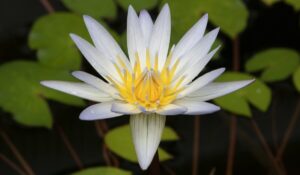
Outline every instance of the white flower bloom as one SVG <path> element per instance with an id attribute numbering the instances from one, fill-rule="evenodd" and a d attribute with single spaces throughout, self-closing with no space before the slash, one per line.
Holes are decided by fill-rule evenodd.
<path id="1" fill-rule="evenodd" d="M 73 76 L 84 82 L 80 83 L 57 81 L 46 81 L 40 82 L 45 86 L 98 103 L 85 109 L 80 115 L 81 120 L 93 120 L 109 118 L 124 115 L 131 115 L 130 122 L 135 147 L 139 163 L 142 169 L 147 169 L 151 162 L 158 147 L 165 120 L 165 115 L 199 115 L 211 113 L 219 110 L 219 107 L 206 101 L 232 92 L 249 84 L 253 80 L 221 83 L 211 83 L 225 71 L 224 67 L 207 73 L 194 80 L 220 47 L 210 51 L 212 45 L 218 33 L 218 28 L 204 35 L 209 15 L 204 15 L 182 38 L 177 45 L 169 49 L 171 25 L 169 5 L 165 5 L 154 23 L 147 11 L 142 10 L 138 16 L 133 8 L 129 5 L 127 24 L 127 36 L 128 58 L 123 52 L 117 43 L 104 27 L 91 17 L 84 16 L 85 23 L 93 41 L 94 46 L 75 34 L 71 34 L 71 37 L 87 60 L 101 76 L 104 80 L 84 72 L 76 71 Z"/>

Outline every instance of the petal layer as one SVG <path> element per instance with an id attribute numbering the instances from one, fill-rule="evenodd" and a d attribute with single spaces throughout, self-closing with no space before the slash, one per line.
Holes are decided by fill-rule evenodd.
<path id="1" fill-rule="evenodd" d="M 68 94 L 76 96 L 89 100 L 99 102 L 109 101 L 113 100 L 109 95 L 87 84 L 83 83 L 74 82 L 56 81 L 42 81 L 41 84 L 47 87 L 60 91 L 64 92 Z"/>
<path id="2" fill-rule="evenodd" d="M 111 110 L 113 102 L 104 102 L 102 103 L 96 104 L 88 107 L 84 110 L 81 113 L 79 117 L 82 120 L 94 120 L 110 118 L 119 116 L 123 115 L 123 114 L 112 112 Z"/>
<path id="3" fill-rule="evenodd" d="M 243 81 L 239 81 L 227 82 L 222 83 L 222 82 L 215 83 L 211 83 L 198 90 L 193 93 L 188 95 L 187 98 L 195 100 L 204 101 L 210 100 L 221 96 L 225 95 L 242 88 L 248 85 L 254 81 L 255 80 L 247 80 Z"/>
<path id="4" fill-rule="evenodd" d="M 160 142 L 162 132 L 165 125 L 165 123 L 166 117 L 158 114 L 153 113 L 149 114 L 141 113 L 142 114 L 135 115 L 131 115 L 130 120 L 130 124 L 132 133 L 133 141 L 135 148 L 139 164 L 142 169 L 145 170 L 148 168 L 156 152 Z"/>
<path id="5" fill-rule="evenodd" d="M 205 102 L 195 101 L 186 99 L 182 99 L 182 100 L 175 101 L 174 103 L 178 105 L 183 106 L 187 108 L 187 111 L 183 114 L 188 115 L 200 115 L 212 113 L 217 111 L 220 110 L 220 107 L 216 106 L 216 105 Z"/>

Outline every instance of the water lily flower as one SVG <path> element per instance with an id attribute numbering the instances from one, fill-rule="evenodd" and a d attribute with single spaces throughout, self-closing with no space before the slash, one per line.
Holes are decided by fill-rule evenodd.
<path id="1" fill-rule="evenodd" d="M 94 120 L 110 118 L 125 115 L 130 115 L 130 124 L 135 148 L 140 166 L 144 170 L 148 168 L 157 150 L 165 123 L 166 115 L 201 115 L 219 111 L 219 107 L 206 101 L 232 92 L 249 84 L 252 80 L 239 81 L 220 83 L 213 81 L 224 72 L 224 68 L 214 70 L 196 78 L 220 47 L 209 51 L 219 31 L 219 27 L 204 35 L 209 15 L 204 15 L 182 38 L 178 43 L 169 49 L 171 26 L 169 5 L 165 4 L 154 23 L 148 12 L 143 10 L 137 15 L 134 9 L 129 5 L 127 23 L 127 37 L 128 57 L 124 53 L 116 42 L 106 29 L 94 19 L 88 16 L 84 16 L 84 21 L 92 39 L 93 45 L 75 34 L 70 35 L 77 46 L 87 60 L 100 75 L 102 79 L 81 71 L 76 71 L 71 74 L 83 82 L 45 81 L 40 82 L 45 86 L 98 103 L 86 108 L 80 115 L 81 120 Z"/>

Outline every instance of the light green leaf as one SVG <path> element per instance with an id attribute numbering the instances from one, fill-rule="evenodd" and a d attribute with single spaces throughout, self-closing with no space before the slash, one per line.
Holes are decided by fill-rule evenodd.
<path id="1" fill-rule="evenodd" d="M 135 10 L 138 11 L 142 10 L 143 9 L 151 9 L 155 7 L 158 1 L 159 0 L 117 0 L 117 1 L 124 10 L 127 10 L 129 5 L 132 5 Z"/>
<path id="2" fill-rule="evenodd" d="M 175 131 L 174 129 L 173 131 L 173 129 L 169 127 L 165 127 L 162 134 L 161 139 L 161 140 L 166 141 L 175 141 L 179 139 L 179 137 Z"/>
<path id="3" fill-rule="evenodd" d="M 96 167 L 92 168 L 88 168 L 75 173 L 70 174 L 72 175 L 131 175 L 132 173 L 128 171 L 117 168 L 111 167 Z"/>
<path id="4" fill-rule="evenodd" d="M 117 11 L 116 6 L 113 0 L 62 0 L 65 6 L 71 10 L 80 14 L 84 14 L 92 16 L 96 18 L 101 17 L 105 17 L 114 18 L 116 15 Z"/>
<path id="5" fill-rule="evenodd" d="M 248 12 L 245 6 L 241 0 L 227 0 L 223 1 L 217 0 L 201 0 L 197 1 L 193 0 L 163 0 L 163 4 L 167 2 L 170 6 L 172 15 L 172 42 L 176 43 L 183 35 L 204 13 L 208 13 L 210 21 L 216 26 L 220 26 L 221 30 L 225 33 L 232 38 L 235 38 L 239 33 L 243 31 L 246 26 L 248 17 Z"/>
<path id="6" fill-rule="evenodd" d="M 68 95 L 49 89 L 40 85 L 40 81 L 43 80 L 55 79 L 56 80 L 73 80 L 67 71 L 52 69 L 42 66 L 34 62 L 24 61 L 15 61 L 4 64 L 0 66 L 0 82 L 2 82 L 0 88 L 0 107 L 6 111 L 12 113 L 15 121 L 21 124 L 28 126 L 40 126 L 50 128 L 52 125 L 52 119 L 50 110 L 44 98 L 45 97 L 67 104 L 75 105 L 79 106 L 85 104 L 81 99 Z"/>
<path id="7" fill-rule="evenodd" d="M 256 79 L 253 83 L 242 89 L 235 92 L 222 97 L 218 98 L 214 100 L 218 105 L 227 110 L 233 113 L 244 116 L 248 117 L 252 116 L 249 104 L 250 104 L 262 111 L 265 112 L 268 108 L 270 104 L 271 100 L 271 91 L 267 85 L 258 79 Z M 254 77 L 250 75 L 241 73 L 233 72 L 226 72 L 216 80 L 221 82 L 225 81 L 248 80 L 254 79 Z"/>
<path id="8" fill-rule="evenodd" d="M 297 70 L 294 72 L 293 77 L 293 82 L 297 90 L 300 92 L 300 66 L 298 66 Z"/>
<path id="9" fill-rule="evenodd" d="M 286 0 L 284 1 L 294 7 L 295 10 L 300 10 L 300 1 L 298 0 Z"/>
<path id="10" fill-rule="evenodd" d="M 245 67 L 247 72 L 252 72 L 263 71 L 261 77 L 261 79 L 267 82 L 281 81 L 289 77 L 296 69 L 299 63 L 300 59 L 300 58 L 299 54 L 295 51 L 290 49 L 280 48 L 272 48 L 274 49 L 269 49 L 258 53 L 248 60 Z"/>
<path id="11" fill-rule="evenodd" d="M 75 69 L 79 69 L 81 64 L 81 56 L 75 45 L 69 36 L 70 33 L 74 33 L 81 36 L 85 38 L 89 38 L 86 30 L 81 16 L 70 13 L 54 13 L 42 17 L 37 20 L 34 24 L 31 30 L 29 37 L 29 45 L 32 49 L 36 49 L 38 52 L 37 54 L 39 62 L 49 67 L 71 70 Z"/>
<path id="12" fill-rule="evenodd" d="M 125 126 L 118 127 L 111 130 L 106 134 L 105 138 L 105 142 L 109 149 L 121 157 L 125 159 L 133 162 L 137 162 L 137 158 L 136 155 L 132 141 L 130 126 L 128 125 L 123 125 Z M 170 141 L 177 140 L 178 138 L 177 134 L 171 128 L 167 127 L 166 126 L 163 132 L 162 141 Z M 164 150 L 160 148 L 158 150 L 160 161 L 163 161 L 168 160 L 172 158 L 172 156 Z"/>

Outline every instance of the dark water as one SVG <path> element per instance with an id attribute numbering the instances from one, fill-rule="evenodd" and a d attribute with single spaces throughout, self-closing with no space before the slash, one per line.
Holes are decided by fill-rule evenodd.
<path id="1" fill-rule="evenodd" d="M 289 6 L 279 3 L 271 7 L 266 7 L 257 0 L 246 1 L 248 8 L 251 12 L 247 28 L 240 36 L 241 64 L 254 53 L 272 47 L 287 47 L 300 51 L 300 43 L 299 12 L 297 13 Z M 10 114 L 0 111 L 0 126 L 10 137 L 38 175 L 64 175 L 78 170 L 78 169 L 58 134 L 56 127 L 52 130 L 22 127 L 12 120 Z M 38 0 L 0 0 L 0 56 L 1 64 L 17 59 L 35 60 L 35 53 L 27 47 L 27 35 L 34 20 L 46 13 Z M 78 115 L 82 109 L 64 105 L 51 101 L 50 105 L 55 117 L 55 125 L 62 127 L 81 159 L 85 167 L 105 165 L 102 154 L 102 140 L 97 136 L 94 123 L 79 121 Z M 217 175 L 225 174 L 227 158 L 229 114 L 222 111 L 215 114 L 201 117 L 200 135 L 199 174 L 209 174 L 210 170 L 215 167 Z M 290 79 L 283 82 L 271 84 L 273 92 L 273 101 L 268 112 L 262 113 L 253 109 L 255 119 L 268 143 L 274 152 L 277 145 L 281 140 L 294 109 L 299 95 L 293 87 Z M 248 119 L 238 117 L 238 140 L 234 165 L 234 174 L 241 175 L 258 175 L 273 174 L 272 167 L 269 160 L 252 128 Z M 194 118 L 186 116 L 168 117 L 167 124 L 175 129 L 181 137 L 180 141 L 161 144 L 164 148 L 174 155 L 175 159 L 162 163 L 179 175 L 191 174 L 193 135 L 193 126 Z M 289 175 L 300 175 L 300 121 L 298 121 L 283 157 L 283 162 Z M 231 42 L 226 36 L 220 35 L 221 39 L 225 41 L 224 48 L 221 53 L 224 58 L 231 58 L 232 53 Z M 120 166 L 125 169 L 135 170 L 135 174 L 142 174 L 138 166 L 119 158 Z M 128 117 L 107 120 L 110 128 L 128 123 Z M 7 146 L 0 139 L 0 153 L 4 154 L 15 162 L 17 162 Z M 0 161 L 0 175 L 16 175 L 14 171 Z M 210 65 L 213 67 L 223 65 L 231 67 L 230 59 L 224 59 Z M 277 125 L 276 131 L 277 141 L 273 139 L 271 121 L 276 121 Z M 65 10 L 58 0 L 51 1 L 57 10 Z M 117 23 L 111 24 L 118 30 L 125 27 Z M 162 167 L 164 174 L 168 174 Z M 125 12 L 119 12 L 124 16 Z M 84 67 L 90 68 L 86 64 Z"/>

